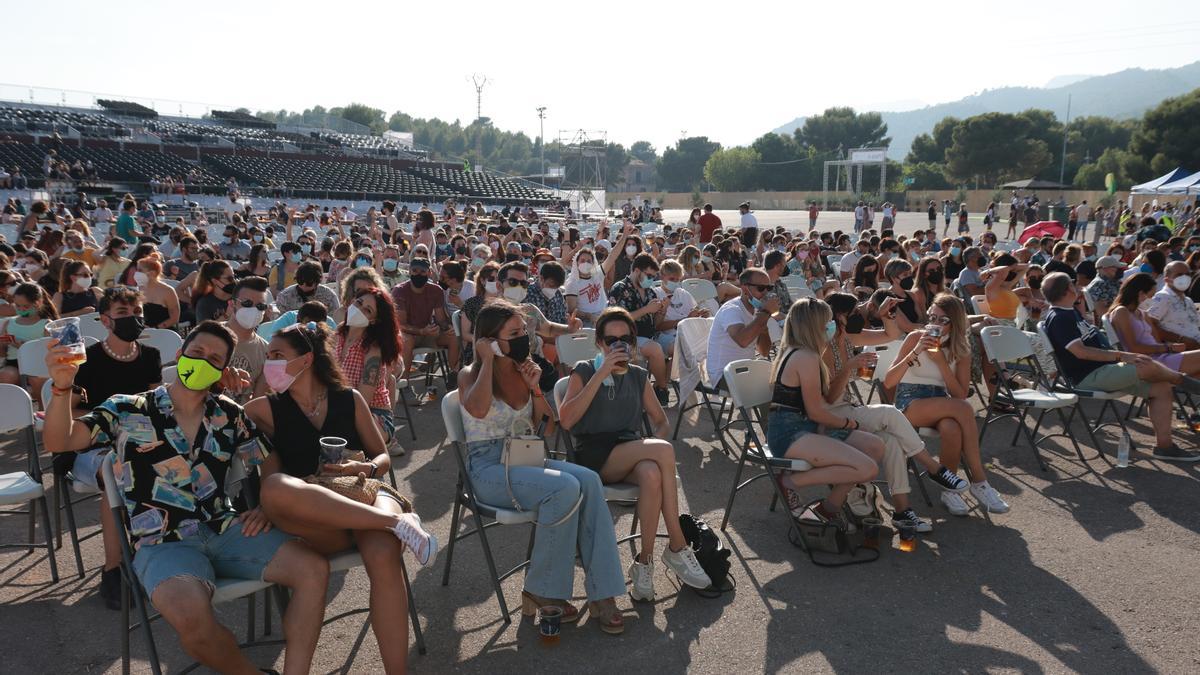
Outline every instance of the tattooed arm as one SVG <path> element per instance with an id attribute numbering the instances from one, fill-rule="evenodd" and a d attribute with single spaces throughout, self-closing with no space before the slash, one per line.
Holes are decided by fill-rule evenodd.
<path id="1" fill-rule="evenodd" d="M 349 383 L 357 389 L 368 404 L 372 401 L 375 392 L 382 378 L 387 376 L 383 368 L 379 348 L 372 348 L 365 356 L 361 379 L 356 383 Z"/>

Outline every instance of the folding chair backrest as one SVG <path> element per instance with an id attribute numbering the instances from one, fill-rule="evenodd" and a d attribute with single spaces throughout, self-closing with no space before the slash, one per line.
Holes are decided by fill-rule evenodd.
<path id="1" fill-rule="evenodd" d="M 1003 364 L 1023 360 L 1034 355 L 1034 349 L 1029 337 L 1022 331 L 1014 327 L 1001 325 L 984 327 L 980 333 L 985 351 L 990 358 Z"/>
<path id="2" fill-rule="evenodd" d="M 466 443 L 464 424 L 462 417 L 462 410 L 460 404 L 460 394 L 458 390 L 454 390 L 447 393 L 443 398 L 441 404 L 441 410 L 448 440 L 460 443 Z"/>
<path id="3" fill-rule="evenodd" d="M 579 361 L 590 361 L 600 352 L 595 343 L 595 333 L 593 329 L 581 329 L 580 332 L 557 336 L 555 343 L 557 349 L 559 362 L 570 369 Z"/>
<path id="4" fill-rule="evenodd" d="M 1111 321 L 1110 317 L 1107 314 L 1102 317 L 1103 326 L 1110 344 L 1114 348 L 1119 348 L 1120 342 L 1118 335 Z"/>
<path id="5" fill-rule="evenodd" d="M 172 384 L 178 380 L 177 365 L 162 367 L 161 376 L 161 380 L 162 384 L 167 385 Z"/>
<path id="6" fill-rule="evenodd" d="M 24 388 L 10 384 L 0 384 L 0 433 L 6 433 L 34 426 L 33 400 Z"/>
<path id="7" fill-rule="evenodd" d="M 45 362 L 50 338 L 39 338 L 23 343 L 18 350 L 18 369 L 21 375 L 33 377 L 49 377 L 49 372 Z"/>
<path id="8" fill-rule="evenodd" d="M 770 376 L 773 365 L 769 360 L 740 359 L 726 365 L 723 372 L 725 382 L 730 391 L 735 406 L 749 410 L 755 407 L 769 403 L 772 397 L 772 390 Z"/>
<path id="9" fill-rule="evenodd" d="M 460 339 L 462 338 L 461 319 L 462 310 L 455 310 L 452 315 L 452 326 L 456 337 Z"/>
<path id="10" fill-rule="evenodd" d="M 90 318 L 81 318 L 80 323 L 80 331 L 82 335 L 86 337 L 90 336 L 102 341 L 107 338 L 109 333 L 108 329 L 100 322 L 98 318 Z"/>
<path id="11" fill-rule="evenodd" d="M 971 297 L 971 302 L 974 308 L 974 314 L 990 314 L 990 307 L 985 295 L 975 295 Z"/>
<path id="12" fill-rule="evenodd" d="M 567 376 L 559 379 L 555 384 L 553 391 L 553 399 L 555 410 L 559 410 L 566 394 L 570 378 Z"/>
<path id="13" fill-rule="evenodd" d="M 164 329 L 146 328 L 138 341 L 154 347 L 160 352 L 160 359 L 162 363 L 170 364 L 176 362 L 176 355 L 182 347 L 183 341 L 179 334 L 172 330 Z"/>
<path id="14" fill-rule="evenodd" d="M 886 344 L 875 346 L 874 350 L 877 355 L 877 361 L 874 373 L 874 380 L 882 384 L 886 376 L 887 372 L 892 366 L 899 355 L 900 350 L 902 346 L 902 341 L 894 341 Z"/>
<path id="15" fill-rule="evenodd" d="M 677 350 L 683 358 L 679 365 L 690 368 L 699 368 L 703 378 L 705 378 L 703 365 L 706 359 L 708 346 L 708 336 L 711 331 L 714 319 L 710 317 L 691 317 L 681 320 L 677 326 Z"/>
<path id="16" fill-rule="evenodd" d="M 681 288 L 688 291 L 698 304 L 702 303 L 708 300 L 715 300 L 718 296 L 716 287 L 714 283 L 707 279 L 686 279 L 681 282 Z"/>
<path id="17" fill-rule="evenodd" d="M 124 501 L 115 478 L 114 467 L 117 457 L 115 452 L 110 451 L 104 458 L 102 462 L 102 471 L 105 496 L 107 504 L 110 508 L 119 508 L 124 505 Z M 123 523 L 118 523 L 123 530 Z"/>

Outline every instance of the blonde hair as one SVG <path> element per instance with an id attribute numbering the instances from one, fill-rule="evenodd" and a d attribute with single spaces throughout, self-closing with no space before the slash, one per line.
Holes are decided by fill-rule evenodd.
<path id="1" fill-rule="evenodd" d="M 679 262 L 673 259 L 666 259 L 661 262 L 660 269 L 660 273 L 683 274 L 683 267 Z"/>
<path id="2" fill-rule="evenodd" d="M 687 245 L 679 253 L 677 257 L 686 274 L 702 274 L 703 270 L 699 263 L 701 255 L 699 249 L 693 245 Z"/>
<path id="3" fill-rule="evenodd" d="M 950 320 L 950 338 L 946 346 L 948 360 L 952 361 L 962 358 L 971 358 L 971 350 L 968 340 L 970 329 L 966 311 L 962 301 L 957 297 L 949 293 L 939 293 L 930 305 L 936 306 L 943 311 Z"/>
<path id="4" fill-rule="evenodd" d="M 794 302 L 788 312 L 776 358 L 772 369 L 771 382 L 777 383 L 780 369 L 785 360 L 792 351 L 797 349 L 810 351 L 820 356 L 828 343 L 825 326 L 833 317 L 833 311 L 824 301 L 811 297 L 805 297 Z M 824 359 L 819 358 L 822 395 L 827 391 L 829 375 Z"/>

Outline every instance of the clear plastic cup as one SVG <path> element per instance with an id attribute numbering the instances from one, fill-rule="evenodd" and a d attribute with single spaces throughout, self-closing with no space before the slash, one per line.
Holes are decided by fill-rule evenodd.
<path id="1" fill-rule="evenodd" d="M 59 358 L 60 363 L 67 363 L 80 364 L 86 362 L 86 351 L 80 327 L 80 321 L 78 317 L 67 317 L 50 322 L 46 326 L 46 330 L 49 336 L 57 339 L 60 345 L 70 348 L 70 353 Z"/>
<path id="2" fill-rule="evenodd" d="M 326 436 L 319 439 L 322 463 L 331 464 L 339 464 L 342 462 L 343 454 L 347 447 L 348 441 L 344 438 L 332 436 Z"/>

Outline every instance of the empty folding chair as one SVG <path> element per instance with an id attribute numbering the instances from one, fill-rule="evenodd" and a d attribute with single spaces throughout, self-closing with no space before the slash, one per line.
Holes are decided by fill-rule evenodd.
<path id="1" fill-rule="evenodd" d="M 720 419 L 724 413 L 725 394 L 715 387 L 715 383 L 709 383 L 706 365 L 708 339 L 713 323 L 712 317 L 692 317 L 683 319 L 677 326 L 677 331 L 674 355 L 671 366 L 673 372 L 672 383 L 676 386 L 679 403 L 679 409 L 672 438 L 677 440 L 682 418 L 688 410 L 701 406 L 707 411 L 725 455 L 732 456 Z M 693 391 L 700 394 L 699 403 L 687 403 Z M 718 409 L 713 408 L 714 401 L 720 404 Z"/>
<path id="2" fill-rule="evenodd" d="M 599 348 L 595 343 L 595 330 L 585 328 L 576 333 L 561 335 L 556 338 L 555 344 L 558 354 L 559 363 L 565 368 L 568 373 L 573 369 L 574 365 L 580 361 L 592 361 L 600 352 Z"/>
<path id="3" fill-rule="evenodd" d="M 161 364 L 167 365 L 175 363 L 177 353 L 182 349 L 183 339 L 175 331 L 168 329 L 162 329 L 146 328 L 138 339 L 139 342 L 156 348 L 159 352 Z"/>

